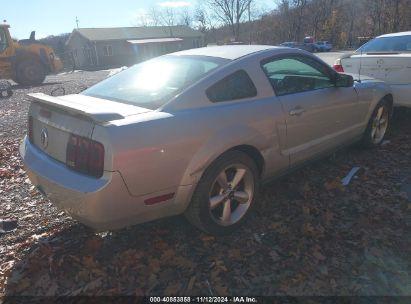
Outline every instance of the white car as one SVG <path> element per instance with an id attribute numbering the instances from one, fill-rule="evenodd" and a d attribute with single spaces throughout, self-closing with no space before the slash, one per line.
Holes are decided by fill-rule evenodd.
<path id="1" fill-rule="evenodd" d="M 394 103 L 395 106 L 402 106 L 411 107 L 411 31 L 384 35 L 374 38 L 353 53 L 345 55 L 338 59 L 334 65 L 334 69 L 338 72 L 350 73 L 370 76 L 371 77 L 382 80 L 389 84 L 392 88 Z"/>

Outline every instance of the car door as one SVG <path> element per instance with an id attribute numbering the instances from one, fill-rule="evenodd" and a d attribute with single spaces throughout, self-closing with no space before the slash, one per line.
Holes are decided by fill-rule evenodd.
<path id="1" fill-rule="evenodd" d="M 287 138 L 287 152 L 289 156 L 291 166 L 335 147 L 353 138 L 360 128 L 364 114 L 359 109 L 358 97 L 354 87 L 336 87 L 333 78 L 333 72 L 323 63 L 311 57 L 303 55 L 288 55 L 262 61 L 262 67 L 269 79 L 276 94 L 279 98 L 286 116 Z"/>

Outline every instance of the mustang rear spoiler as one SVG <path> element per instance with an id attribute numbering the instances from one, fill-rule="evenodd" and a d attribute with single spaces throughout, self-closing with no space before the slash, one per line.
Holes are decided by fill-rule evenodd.
<path id="1" fill-rule="evenodd" d="M 73 114 L 87 117 L 96 122 L 106 122 L 115 120 L 124 119 L 126 116 L 138 114 L 151 111 L 151 110 L 131 105 L 111 101 L 83 95 L 68 95 L 56 97 L 40 93 L 31 93 L 27 95 L 33 98 L 32 102 L 40 103 L 61 109 Z"/>

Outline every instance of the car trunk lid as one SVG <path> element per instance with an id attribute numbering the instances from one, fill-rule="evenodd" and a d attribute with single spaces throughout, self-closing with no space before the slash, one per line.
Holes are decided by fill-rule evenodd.
<path id="1" fill-rule="evenodd" d="M 152 111 L 148 109 L 83 95 L 68 95 L 59 97 L 55 97 L 40 93 L 28 94 L 33 98 L 29 113 L 29 137 L 31 142 L 49 156 L 61 162 L 66 162 L 66 148 L 72 134 L 91 139 L 95 124 L 105 124 L 111 121 L 122 119 L 128 116 Z"/>

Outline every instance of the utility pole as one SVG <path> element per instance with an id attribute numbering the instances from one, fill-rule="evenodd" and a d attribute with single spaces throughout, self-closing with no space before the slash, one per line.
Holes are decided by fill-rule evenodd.
<path id="1" fill-rule="evenodd" d="M 78 25 L 79 22 L 78 17 L 77 19 L 77 15 L 75 20 L 77 25 L 77 30 L 79 27 L 79 23 Z"/>

